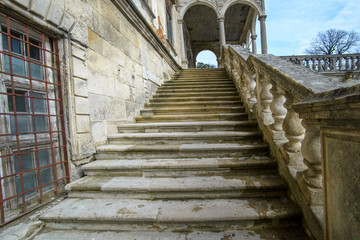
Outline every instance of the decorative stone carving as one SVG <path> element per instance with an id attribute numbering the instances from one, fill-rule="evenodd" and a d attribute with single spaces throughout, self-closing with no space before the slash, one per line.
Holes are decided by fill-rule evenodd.
<path id="1" fill-rule="evenodd" d="M 293 110 L 292 105 L 294 102 L 294 98 L 292 95 L 288 94 L 286 96 L 286 101 L 284 105 L 287 110 L 287 113 L 285 118 L 283 122 L 283 130 L 285 131 L 285 135 L 288 140 L 288 142 L 283 145 L 284 149 L 289 152 L 300 152 L 301 146 L 301 141 L 303 140 L 304 136 L 305 129 L 302 126 L 299 117 L 298 113 L 297 113 Z"/>
<path id="2" fill-rule="evenodd" d="M 282 93 L 280 92 L 276 83 L 272 81 L 272 86 L 273 86 L 270 91 L 273 96 L 273 100 L 270 106 L 270 108 L 272 112 L 272 116 L 274 120 L 273 124 L 271 124 L 270 128 L 274 131 L 274 140 L 275 138 L 277 140 L 282 139 L 282 136 L 278 136 L 280 135 L 275 133 L 279 133 L 283 132 L 283 130 L 282 125 L 286 115 L 286 110 L 283 106 L 286 100 Z"/>
<path id="3" fill-rule="evenodd" d="M 270 92 L 270 90 L 272 87 L 272 86 L 269 81 L 269 77 L 267 75 L 263 75 L 263 77 L 260 77 L 261 91 L 260 95 L 261 103 L 260 103 L 262 108 L 261 110 L 263 119 L 265 125 L 269 125 L 271 124 L 273 120 L 271 115 L 270 105 L 272 101 L 273 97 Z"/>

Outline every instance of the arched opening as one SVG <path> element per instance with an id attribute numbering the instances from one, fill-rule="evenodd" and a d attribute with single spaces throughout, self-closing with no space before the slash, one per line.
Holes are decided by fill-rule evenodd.
<path id="1" fill-rule="evenodd" d="M 248 5 L 240 3 L 237 3 L 232 5 L 226 10 L 225 15 L 225 26 L 226 42 L 229 44 L 234 44 L 241 45 L 245 47 L 249 47 L 249 43 L 251 38 L 249 35 L 253 31 L 254 17 L 256 14 L 255 10 Z M 255 22 L 256 24 L 256 19 Z"/>
<path id="2" fill-rule="evenodd" d="M 217 56 L 212 51 L 206 50 L 204 50 L 197 54 L 196 59 L 196 68 L 216 68 L 218 67 Z"/>
<path id="3" fill-rule="evenodd" d="M 186 54 L 188 63 L 190 68 L 195 68 L 196 60 L 195 58 L 199 52 L 206 49 L 210 50 L 216 54 L 214 55 L 219 55 L 218 52 L 220 52 L 219 43 L 219 38 L 218 17 L 217 12 L 212 8 L 208 6 L 199 4 L 200 5 L 195 5 L 189 8 L 186 12 L 183 19 L 184 37 L 185 44 L 186 48 Z"/>

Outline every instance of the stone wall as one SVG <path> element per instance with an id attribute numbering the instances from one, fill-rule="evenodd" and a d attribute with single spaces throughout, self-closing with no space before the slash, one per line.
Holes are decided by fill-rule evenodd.
<path id="1" fill-rule="evenodd" d="M 133 1 L 121 0 L 5 0 L 0 3 L 1 10 L 11 16 L 15 16 L 53 36 L 59 40 L 64 100 L 68 140 L 68 148 L 72 164 L 79 165 L 91 160 L 96 147 L 106 142 L 108 134 L 115 133 L 117 124 L 123 122 L 132 122 L 144 104 L 164 81 L 168 80 L 175 71 L 180 69 L 179 64 L 180 60 L 177 55 L 179 43 L 176 43 L 170 54 L 169 47 L 162 43 L 156 34 L 156 29 L 148 16 L 145 16 L 144 10 L 136 7 L 142 0 Z M 178 34 L 175 27 L 174 34 Z M 164 15 L 159 19 L 165 19 Z"/>

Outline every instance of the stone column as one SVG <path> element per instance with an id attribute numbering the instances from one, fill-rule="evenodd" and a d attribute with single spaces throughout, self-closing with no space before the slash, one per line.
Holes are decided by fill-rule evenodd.
<path id="1" fill-rule="evenodd" d="M 181 64 L 184 69 L 188 68 L 188 63 L 186 50 L 186 46 L 184 36 L 183 25 L 183 21 L 182 19 L 178 19 L 179 30 L 180 35 L 181 51 L 181 57 L 182 61 Z"/>
<path id="2" fill-rule="evenodd" d="M 221 62 L 223 61 L 222 46 L 226 44 L 225 29 L 224 23 L 225 19 L 224 17 L 220 17 L 219 19 L 218 17 L 219 27 L 219 31 L 220 47 L 220 54 Z"/>
<path id="3" fill-rule="evenodd" d="M 268 52 L 267 40 L 266 25 L 266 15 L 262 15 L 260 16 L 259 17 L 260 24 L 261 36 L 261 42 L 262 54 L 267 54 Z"/>
<path id="4" fill-rule="evenodd" d="M 253 33 L 251 37 L 252 41 L 252 52 L 255 54 L 257 54 L 257 45 L 256 38 L 257 40 L 257 36 L 255 33 L 253 36 Z"/>

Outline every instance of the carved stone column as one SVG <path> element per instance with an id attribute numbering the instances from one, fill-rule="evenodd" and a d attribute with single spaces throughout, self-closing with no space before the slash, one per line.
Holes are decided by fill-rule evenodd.
<path id="1" fill-rule="evenodd" d="M 186 46 L 184 38 L 183 24 L 183 20 L 181 19 L 179 19 L 178 22 L 180 34 L 181 50 L 181 56 L 182 60 L 181 64 L 184 69 L 188 68 L 188 64 L 187 55 Z"/>
<path id="2" fill-rule="evenodd" d="M 273 138 L 276 140 L 280 140 L 285 138 L 282 125 L 284 120 L 287 112 L 283 105 L 284 105 L 286 99 L 285 98 L 281 92 L 279 91 L 278 87 L 275 82 L 272 82 L 272 87 L 270 91 L 273 97 L 273 100 L 270 106 L 270 107 L 274 121 L 271 125 L 270 127 L 274 134 Z"/>
<path id="3" fill-rule="evenodd" d="M 251 36 L 252 42 L 252 52 L 255 54 L 257 54 L 257 44 L 256 39 L 257 41 L 257 35 L 255 34 Z"/>
<path id="4" fill-rule="evenodd" d="M 260 24 L 261 38 L 261 42 L 262 54 L 267 54 L 268 52 L 267 40 L 266 25 L 266 15 L 262 15 L 260 16 L 259 17 Z"/>
<path id="5" fill-rule="evenodd" d="M 222 48 L 222 46 L 226 44 L 225 29 L 224 23 L 225 19 L 224 17 L 219 17 L 221 18 L 218 18 L 219 27 L 219 31 L 220 47 L 220 53 L 221 59 L 223 59 Z"/>
<path id="6" fill-rule="evenodd" d="M 286 97 L 286 101 L 284 105 L 287 110 L 287 113 L 285 118 L 283 122 L 283 129 L 285 133 L 285 135 L 288 140 L 288 142 L 283 145 L 284 149 L 289 152 L 300 152 L 301 146 L 301 142 L 303 139 L 305 130 L 301 124 L 301 121 L 298 114 L 293 110 L 292 105 L 294 102 L 294 98 L 291 94 L 287 94 Z"/>
<path id="7" fill-rule="evenodd" d="M 319 123 L 303 120 L 302 123 L 306 130 L 306 135 L 302 144 L 301 151 L 305 164 L 308 168 L 302 172 L 298 173 L 297 180 L 304 195 L 307 201 L 311 205 L 322 205 L 322 177 L 321 154 L 320 126 L 317 124 Z"/>

